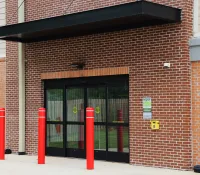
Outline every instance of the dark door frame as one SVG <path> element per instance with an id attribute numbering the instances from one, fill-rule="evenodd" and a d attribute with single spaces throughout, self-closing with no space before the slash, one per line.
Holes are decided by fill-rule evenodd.
<path id="1" fill-rule="evenodd" d="M 47 121 L 46 124 L 59 124 L 63 125 L 63 148 L 54 148 L 46 147 L 46 154 L 48 155 L 55 156 L 70 157 L 74 157 L 85 158 L 85 149 L 83 150 L 75 150 L 76 154 L 72 154 L 73 150 L 72 149 L 69 153 L 69 148 L 66 148 L 67 140 L 66 133 L 67 135 L 67 124 L 73 124 L 74 122 L 69 122 L 67 121 L 66 98 L 66 92 L 67 88 L 74 88 L 72 87 L 79 88 L 84 88 L 84 107 L 86 110 L 87 104 L 87 88 L 98 86 L 99 87 L 105 87 L 106 92 L 106 116 L 108 116 L 108 87 L 117 86 L 115 87 L 120 87 L 120 83 L 121 84 L 127 83 L 127 87 L 129 87 L 128 79 L 128 75 L 124 75 L 120 76 L 119 75 L 115 76 L 96 77 L 82 78 L 73 78 L 69 79 L 51 80 L 45 80 L 44 83 L 44 104 L 45 108 L 47 107 L 46 100 L 47 99 L 46 94 L 46 90 L 51 89 L 63 89 L 63 121 L 61 122 L 57 122 Z M 129 153 L 124 153 L 114 152 L 108 151 L 108 127 L 111 126 L 117 127 L 118 126 L 124 126 L 129 127 L 129 123 L 130 122 L 121 124 L 115 123 L 109 123 L 108 121 L 108 117 L 106 117 L 105 128 L 106 126 L 106 151 L 95 151 L 95 159 L 105 160 L 109 161 L 124 162 L 129 162 Z M 86 127 L 85 129 L 86 123 L 85 116 L 86 114 L 84 109 L 84 131 L 86 131 Z M 85 143 L 86 137 L 84 133 L 84 149 L 86 145 Z M 74 123 L 80 124 L 78 121 Z M 46 131 L 46 136 L 47 134 L 47 129 Z M 106 157 L 105 159 L 102 157 Z M 128 141 L 129 142 L 130 138 Z"/>

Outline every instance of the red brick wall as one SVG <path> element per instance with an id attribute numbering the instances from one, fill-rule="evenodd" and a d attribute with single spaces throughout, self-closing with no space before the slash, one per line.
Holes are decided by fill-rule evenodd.
<path id="1" fill-rule="evenodd" d="M 37 0 L 33 1 L 31 0 L 27 0 L 25 4 L 26 8 L 26 20 L 29 21 L 45 18 L 57 16 L 65 14 L 73 13 L 90 10 L 93 9 L 102 8 L 104 7 L 127 3 L 136 1 L 138 0 L 96 0 L 98 1 L 91 0 L 87 0 L 83 1 L 79 0 L 75 0 L 72 4 L 68 10 L 68 8 L 71 2 L 71 0 L 62 1 L 48 0 L 42 0 L 44 1 Z M 184 7 L 184 5 L 187 9 L 187 3 L 184 3 L 183 0 L 170 1 L 168 0 L 146 0 L 149 1 L 154 2 L 162 4 L 169 5 L 176 7 Z M 188 0 L 188 5 L 192 3 L 192 0 Z M 11 1 L 13 0 L 8 0 Z"/>
<path id="2" fill-rule="evenodd" d="M 185 0 L 170 1 L 166 0 L 156 0 L 156 2 L 182 8 L 183 10 L 183 22 L 180 24 L 174 24 L 107 33 L 45 42 L 26 44 L 26 152 L 30 154 L 37 154 L 37 109 L 43 105 L 43 96 L 42 85 L 40 77 L 41 73 L 74 70 L 68 66 L 71 62 L 84 59 L 86 62 L 86 69 L 117 67 L 129 66 L 130 96 L 130 162 L 132 164 L 183 169 L 190 169 L 192 164 L 191 133 L 191 127 L 190 72 L 190 67 L 188 41 L 192 34 L 192 0 L 185 1 Z M 12 131 L 7 136 L 8 146 L 16 152 L 18 148 L 18 105 L 17 50 L 16 44 L 7 43 L 7 53 L 9 61 L 7 66 L 9 75 L 7 85 L 7 105 L 8 131 Z M 68 5 L 61 1 L 49 0 L 37 1 L 26 0 L 26 20 L 28 21 L 41 18 L 61 15 Z M 161 125 L 160 130 L 155 132 L 150 130 L 149 121 L 142 120 L 142 98 L 146 96 L 152 97 L 153 113 L 153 118 L 159 120 Z M 84 1 L 77 0 L 69 11 L 74 12 L 96 8 L 128 2 L 132 0 L 88 1 Z M 8 19 L 13 6 L 12 0 L 7 0 Z M 171 62 L 171 69 L 163 69 L 163 62 Z"/>
<path id="3" fill-rule="evenodd" d="M 0 58 L 0 108 L 5 107 L 5 89 L 6 83 L 5 85 L 6 81 L 6 63 L 4 58 L 2 58 L 4 59 Z"/>
<path id="4" fill-rule="evenodd" d="M 200 110 L 200 85 L 199 87 L 200 79 L 200 61 L 195 61 L 197 62 L 192 62 L 192 129 L 193 133 L 192 137 L 193 145 L 193 165 L 195 165 L 200 164 L 200 144 L 199 146 L 200 140 L 200 116 L 199 118 Z"/>
<path id="5" fill-rule="evenodd" d="M 11 149 L 16 152 L 18 151 L 18 135 L 19 129 L 18 131 L 19 126 L 18 121 L 19 121 L 19 117 L 18 112 L 19 114 L 18 107 L 18 52 L 17 48 L 18 48 L 16 43 L 8 42 L 6 42 L 6 55 L 7 59 L 6 70 L 6 101 L 8 101 L 6 104 L 6 147 Z M 7 0 L 6 3 L 6 16 L 7 24 L 16 23 L 17 23 L 17 13 L 15 13 L 17 10 L 17 1 L 15 0 Z"/>

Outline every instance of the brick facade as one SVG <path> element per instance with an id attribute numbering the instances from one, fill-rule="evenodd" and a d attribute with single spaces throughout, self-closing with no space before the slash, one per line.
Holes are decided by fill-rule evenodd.
<path id="1" fill-rule="evenodd" d="M 5 107 L 5 94 L 6 78 L 6 64 L 5 59 L 0 58 L 0 107 Z"/>
<path id="2" fill-rule="evenodd" d="M 194 62 L 192 62 L 192 121 L 193 141 L 193 161 L 194 165 L 200 164 L 200 145 L 199 147 L 200 139 L 200 116 L 199 118 L 200 110 L 200 106 L 199 108 L 200 102 L 200 85 L 199 87 L 200 79 L 200 62 L 198 61 Z"/>
<path id="3" fill-rule="evenodd" d="M 116 67 L 129 67 L 129 78 L 130 88 L 129 92 L 130 136 L 130 163 L 138 165 L 161 167 L 166 167 L 178 169 L 191 169 L 192 165 L 191 124 L 191 96 L 189 50 L 188 41 L 192 34 L 192 10 L 193 4 L 192 0 L 178 0 L 174 1 L 164 0 L 154 0 L 154 2 L 181 8 L 183 9 L 182 19 L 182 23 L 142 28 L 80 37 L 76 37 L 44 42 L 26 44 L 26 147 L 27 154 L 37 154 L 37 109 L 43 105 L 43 94 L 41 76 L 42 73 L 46 73 L 64 71 L 72 71 L 77 69 L 68 67 L 70 63 L 82 60 L 86 61 L 86 65 L 85 69 L 94 69 Z M 7 147 L 11 148 L 14 152 L 18 152 L 18 92 L 17 43 L 7 42 L 7 56 L 8 60 L 7 69 L 7 87 L 6 91 L 7 109 Z M 27 21 L 64 14 L 64 12 L 68 5 L 65 1 L 45 0 L 27 0 L 25 4 L 26 20 Z M 86 1 L 76 0 L 68 12 L 69 13 L 125 3 L 133 0 L 114 0 Z M 144 121 L 142 117 L 142 98 L 146 96 L 152 97 L 153 115 L 153 119 L 159 119 L 161 126 L 159 131 L 152 131 L 149 126 L 149 121 Z M 16 23 L 16 18 L 13 14 L 17 7 L 16 1 L 12 0 L 7 0 L 7 20 L 11 18 L 10 23 Z M 164 62 L 171 62 L 171 69 L 165 69 L 162 67 Z"/>

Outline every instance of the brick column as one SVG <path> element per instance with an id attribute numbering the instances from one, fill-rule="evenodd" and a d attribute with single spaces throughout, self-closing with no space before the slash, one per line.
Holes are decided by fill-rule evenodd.
<path id="1" fill-rule="evenodd" d="M 195 165 L 200 164 L 200 144 L 199 146 L 200 140 L 200 61 L 195 61 L 197 62 L 192 62 L 192 121 L 193 145 L 193 165 Z"/>
<path id="2" fill-rule="evenodd" d="M 5 90 L 6 76 L 6 63 L 4 57 L 2 60 L 0 57 L 0 107 L 5 107 Z"/>

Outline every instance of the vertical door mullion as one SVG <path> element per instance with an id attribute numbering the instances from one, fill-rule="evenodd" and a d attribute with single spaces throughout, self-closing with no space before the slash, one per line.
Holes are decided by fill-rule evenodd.
<path id="1" fill-rule="evenodd" d="M 44 95 L 44 107 L 46 110 L 46 117 L 45 115 L 46 119 L 46 123 L 45 124 L 46 128 L 45 133 L 45 139 L 46 137 L 45 142 L 45 154 L 47 154 L 47 148 L 46 150 L 47 146 L 47 106 L 46 99 L 47 101 L 46 94 L 47 92 L 45 91 L 47 91 L 44 85 L 44 93 L 43 91 Z M 49 137 L 49 139 L 50 139 L 50 138 Z"/>
<path id="2" fill-rule="evenodd" d="M 86 135 L 86 110 L 88 103 L 88 99 L 87 95 L 88 97 L 87 91 L 87 87 L 86 86 L 82 88 L 84 88 L 84 147 L 85 157 L 86 155 L 86 138 L 87 140 Z"/>
<path id="3" fill-rule="evenodd" d="M 108 149 L 108 86 L 106 86 L 106 93 L 105 91 L 106 95 L 106 155 L 107 156 Z M 106 159 L 108 158 L 106 157 Z"/>
<path id="4" fill-rule="evenodd" d="M 67 108 L 66 101 L 67 97 L 66 99 L 67 94 L 66 90 L 67 91 L 65 84 L 64 86 L 64 87 L 63 91 L 64 89 L 63 94 L 63 147 L 65 156 L 68 156 L 66 155 L 67 153 L 66 149 L 67 147 L 67 123 L 66 125 L 67 117 Z"/>

